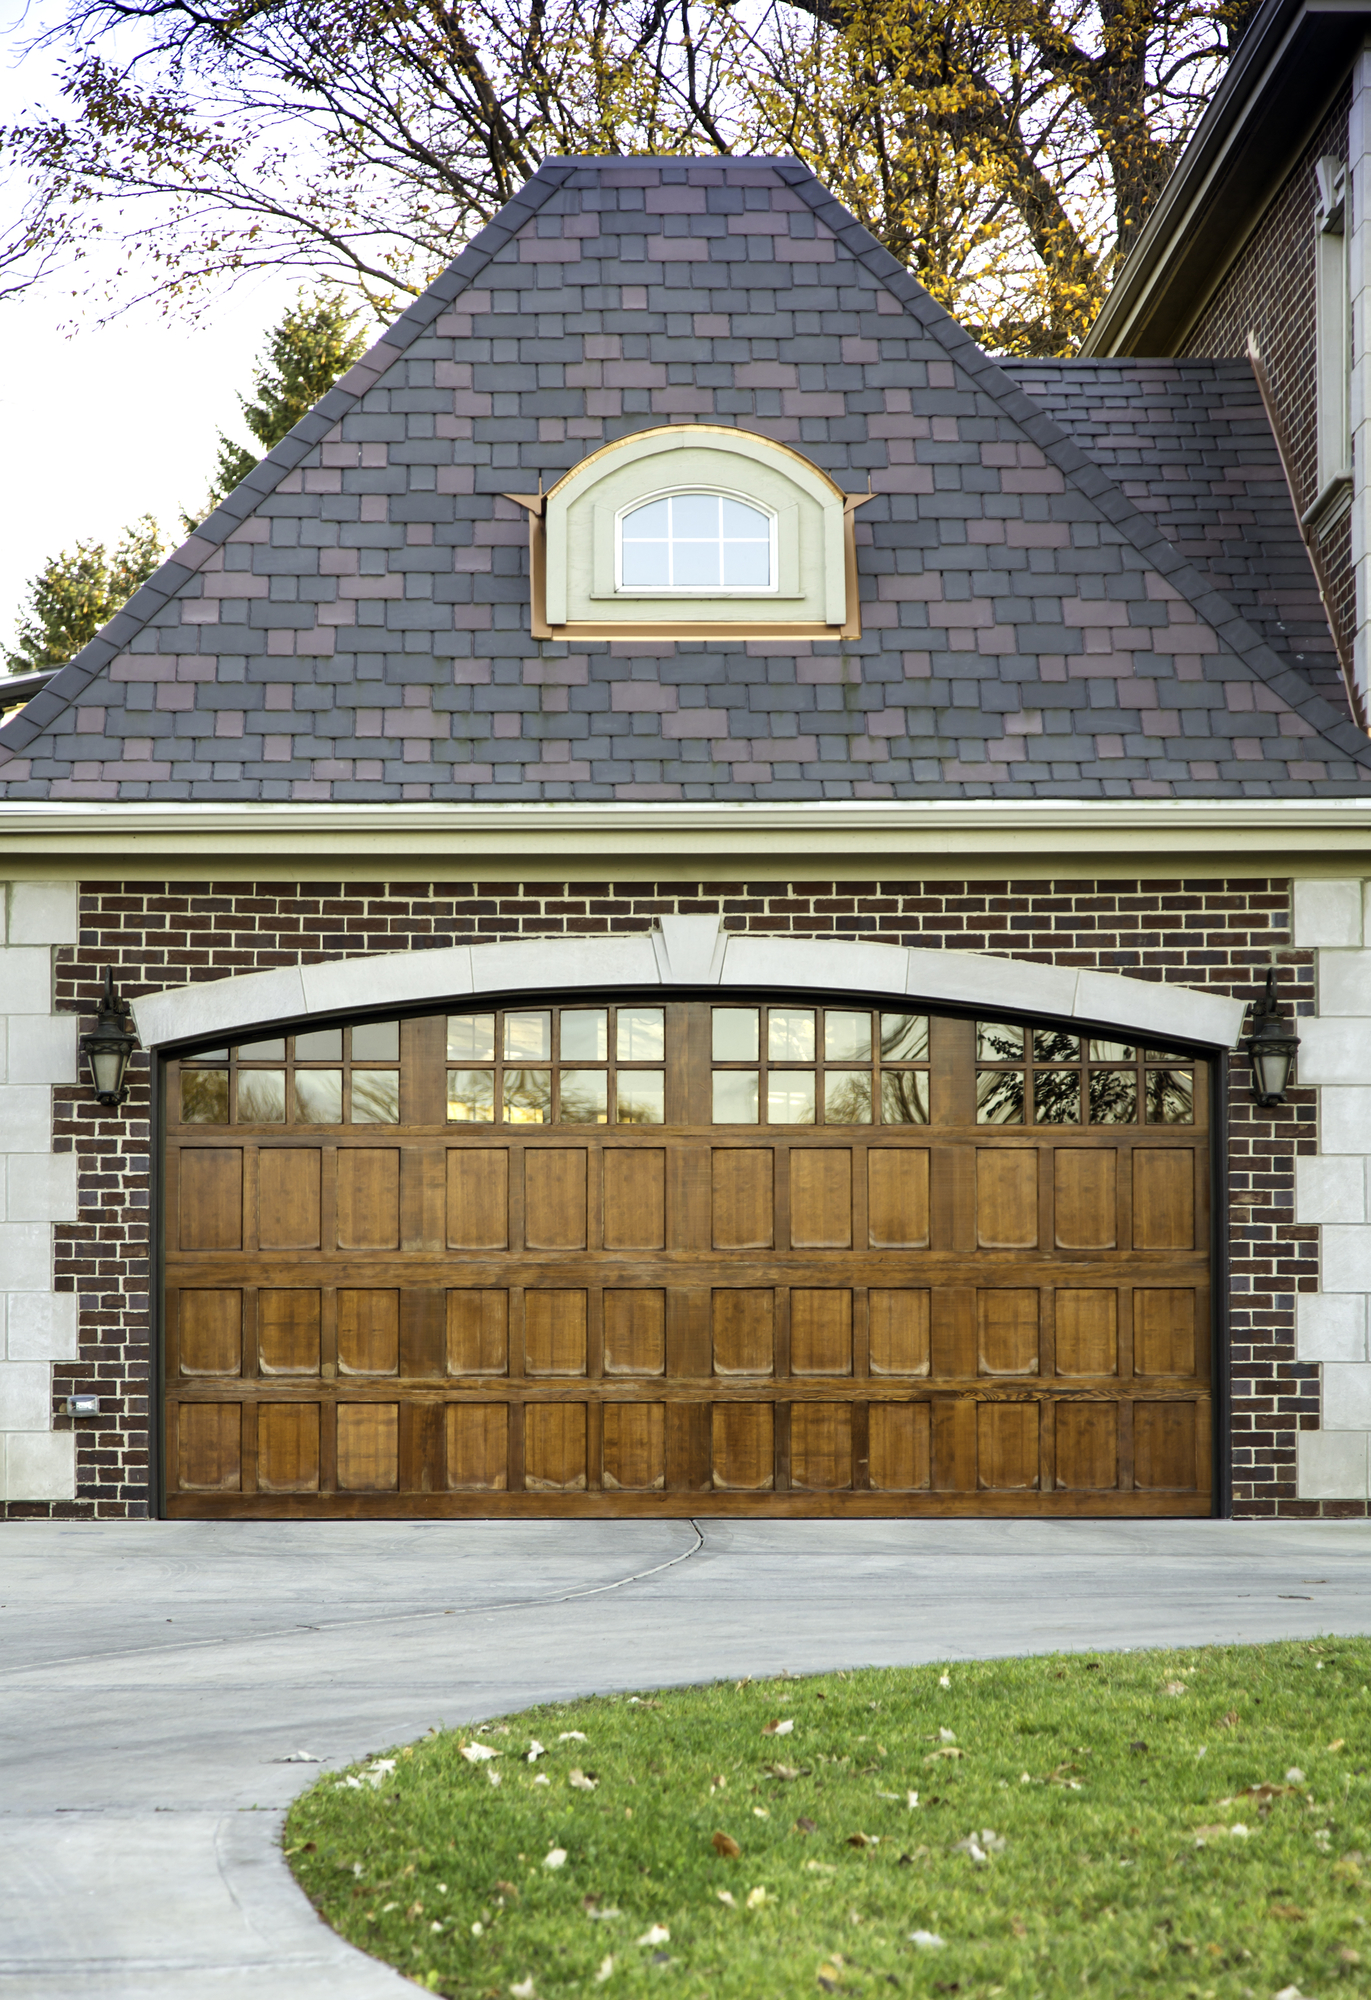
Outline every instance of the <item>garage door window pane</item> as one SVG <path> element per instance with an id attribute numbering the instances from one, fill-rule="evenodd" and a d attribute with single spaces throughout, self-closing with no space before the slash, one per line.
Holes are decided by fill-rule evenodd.
<path id="1" fill-rule="evenodd" d="M 447 1078 L 447 1115 L 450 1122 L 490 1123 L 494 1116 L 494 1070 L 451 1070 Z"/>
<path id="2" fill-rule="evenodd" d="M 342 1029 L 324 1029 L 296 1035 L 294 1039 L 294 1054 L 297 1060 L 322 1061 L 342 1061 Z"/>
<path id="3" fill-rule="evenodd" d="M 400 1112 L 399 1089 L 400 1078 L 397 1070 L 353 1069 L 351 1077 L 351 1118 L 353 1123 L 398 1123 Z"/>
<path id="4" fill-rule="evenodd" d="M 605 1124 L 608 1116 L 608 1078 L 606 1070 L 568 1070 L 561 1073 L 559 1118 L 562 1123 L 585 1124 Z"/>
<path id="5" fill-rule="evenodd" d="M 825 1014 L 825 1056 L 827 1061 L 857 1061 L 869 1059 L 872 1052 L 871 1016 L 869 1012 L 851 1012 L 828 1009 Z"/>
<path id="6" fill-rule="evenodd" d="M 283 1069 L 239 1070 L 237 1093 L 237 1118 L 239 1122 L 258 1123 L 284 1122 L 286 1117 L 286 1073 Z"/>
<path id="7" fill-rule="evenodd" d="M 181 1122 L 219 1124 L 228 1122 L 229 1108 L 228 1070 L 201 1069 L 181 1071 Z"/>
<path id="8" fill-rule="evenodd" d="M 715 1007 L 712 1016 L 712 1048 L 714 1061 L 756 1061 L 759 1051 L 759 1016 L 757 1008 Z"/>
<path id="9" fill-rule="evenodd" d="M 550 1122 L 552 1106 L 551 1070 L 509 1069 L 503 1073 L 503 1095 L 502 1114 L 504 1122 L 514 1124 L 544 1124 Z"/>
<path id="10" fill-rule="evenodd" d="M 771 1062 L 798 1062 L 813 1061 L 815 1053 L 815 1027 L 813 1010 L 770 1008 L 768 1015 L 768 1057 Z"/>
<path id="11" fill-rule="evenodd" d="M 551 1055 L 551 1015 L 547 1012 L 506 1013 L 504 1025 L 504 1054 L 507 1059 L 520 1060 L 548 1059 Z"/>
<path id="12" fill-rule="evenodd" d="M 713 1122 L 718 1123 L 758 1123 L 758 1078 L 756 1072 L 716 1071 L 713 1076 Z"/>
<path id="13" fill-rule="evenodd" d="M 883 1070 L 881 1080 L 881 1117 L 884 1124 L 926 1124 L 929 1120 L 928 1072 Z"/>
<path id="14" fill-rule="evenodd" d="M 616 1121 L 621 1124 L 661 1125 L 664 1121 L 665 1108 L 664 1071 L 628 1071 L 618 1073 L 617 1085 Z"/>
<path id="15" fill-rule="evenodd" d="M 365 1024 L 352 1029 L 351 1054 L 354 1061 L 389 1062 L 399 1060 L 399 1024 L 395 1021 Z"/>
<path id="16" fill-rule="evenodd" d="M 772 1071 L 768 1079 L 768 1122 L 775 1124 L 813 1124 L 815 1117 L 815 1091 L 813 1074 L 789 1074 Z"/>
<path id="17" fill-rule="evenodd" d="M 335 1125 L 342 1122 L 342 1070 L 322 1070 L 296 1070 L 294 1074 L 294 1123 Z"/>
<path id="18" fill-rule="evenodd" d="M 608 1058 L 608 1018 L 606 1009 L 565 1010 L 560 1017 L 560 1051 L 562 1059 L 601 1062 Z"/>
<path id="19" fill-rule="evenodd" d="M 447 1024 L 447 1057 L 452 1060 L 485 1061 L 493 1059 L 495 1052 L 495 1017 L 492 1013 L 449 1018 Z"/>
<path id="20" fill-rule="evenodd" d="M 826 1124 L 833 1125 L 870 1123 L 873 1116 L 873 1099 L 871 1073 L 864 1070 L 841 1071 L 829 1070 L 825 1075 L 824 1115 Z"/>
<path id="21" fill-rule="evenodd" d="M 663 1058 L 665 1047 L 664 1010 L 660 1008 L 622 1009 L 618 1010 L 616 1045 L 618 1061 L 658 1061 Z"/>

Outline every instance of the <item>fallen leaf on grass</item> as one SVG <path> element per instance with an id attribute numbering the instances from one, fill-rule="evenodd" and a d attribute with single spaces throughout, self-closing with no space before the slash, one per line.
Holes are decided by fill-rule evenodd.
<path id="1" fill-rule="evenodd" d="M 739 1845 L 732 1837 L 721 1831 L 717 1831 L 712 1835 L 711 1844 L 715 1852 L 722 1858 L 734 1859 L 740 1857 L 741 1849 Z"/>
<path id="2" fill-rule="evenodd" d="M 769 1810 L 761 1807 L 753 1807 L 753 1816 L 763 1820 L 770 1819 L 770 1814 Z"/>
<path id="3" fill-rule="evenodd" d="M 776 1719 L 763 1726 L 761 1734 L 772 1736 L 783 1736 L 792 1733 L 794 1728 L 794 1719 Z"/>
<path id="4" fill-rule="evenodd" d="M 767 1773 L 774 1778 L 783 1781 L 792 1781 L 804 1776 L 810 1775 L 810 1767 L 791 1767 L 782 1763 L 773 1763 L 764 1767 Z"/>
<path id="5" fill-rule="evenodd" d="M 509 1991 L 515 2000 L 534 2000 L 535 1990 L 533 1975 L 529 1975 L 522 1981 L 511 1985 Z"/>
<path id="6" fill-rule="evenodd" d="M 938 1934 L 924 1929 L 919 1929 L 909 1933 L 909 1940 L 918 1947 L 924 1949 L 942 1948 L 945 1944 L 945 1939 Z"/>
<path id="7" fill-rule="evenodd" d="M 525 1759 L 529 1764 L 533 1764 L 542 1756 L 546 1754 L 544 1747 L 537 1739 L 530 1739 L 530 1746 Z"/>
<path id="8" fill-rule="evenodd" d="M 1238 1727 L 1239 1717 L 1236 1710 L 1230 1710 L 1222 1717 L 1218 1727 L 1231 1729 Z"/>
<path id="9" fill-rule="evenodd" d="M 495 1787 L 499 1787 L 502 1782 L 501 1774 L 493 1769 L 488 1769 L 486 1774 L 490 1784 Z"/>
<path id="10" fill-rule="evenodd" d="M 936 1764 L 940 1760 L 948 1759 L 955 1760 L 963 1758 L 965 1753 L 960 1747 L 952 1746 L 944 1746 L 925 1756 L 923 1762 L 926 1767 Z"/>
<path id="11" fill-rule="evenodd" d="M 549 1870 L 558 1870 L 565 1865 L 567 1858 L 567 1850 L 559 1847 L 553 1847 L 545 1857 L 542 1865 Z"/>
<path id="12" fill-rule="evenodd" d="M 592 1921 L 608 1921 L 620 1918 L 623 1913 L 616 1907 L 609 1907 L 601 1909 L 592 1909 L 587 1913 Z"/>
<path id="13" fill-rule="evenodd" d="M 764 1905 L 768 1899 L 768 1893 L 764 1886 L 757 1886 L 750 1891 L 746 1899 L 746 1909 L 754 1910 Z"/>
<path id="14" fill-rule="evenodd" d="M 1273 1996 L 1273 2000 L 1306 2000 L 1296 1984 L 1293 1983 L 1281 1989 Z"/>
<path id="15" fill-rule="evenodd" d="M 1291 1903 L 1273 1903 L 1269 1908 L 1269 1915 L 1278 1919 L 1290 1921 L 1307 1921 L 1306 1912 L 1301 1908 Z"/>
<path id="16" fill-rule="evenodd" d="M 1148 1751 L 1148 1744 L 1144 1741 L 1140 1739 L 1130 1742 L 1128 1747 L 1131 1754 L 1146 1754 Z"/>
<path id="17" fill-rule="evenodd" d="M 1011 1931 L 1017 1939 L 1025 1939 L 1028 1935 L 1028 1927 L 1021 1917 L 1013 1916 L 1010 1920 Z"/>
<path id="18" fill-rule="evenodd" d="M 484 1762 L 503 1754 L 482 1743 L 469 1743 L 459 1746 L 460 1753 L 465 1760 L 473 1764 Z"/>
<path id="19" fill-rule="evenodd" d="M 573 1768 L 568 1777 L 568 1783 L 571 1788 L 587 1792 L 593 1792 L 598 1786 L 599 1779 L 592 1774 L 585 1773 L 578 1768 Z"/>
<path id="20" fill-rule="evenodd" d="M 939 1684 L 940 1688 L 946 1689 L 950 1689 L 951 1685 L 950 1677 L 947 1673 L 940 1677 Z"/>
<path id="21" fill-rule="evenodd" d="M 1171 1681 L 1164 1684 L 1163 1691 L 1166 1695 L 1174 1697 L 1186 1695 L 1189 1691 L 1187 1685 L 1181 1681 Z"/>
<path id="22" fill-rule="evenodd" d="M 295 1750 L 280 1758 L 272 1760 L 279 1763 L 293 1763 L 316 1764 L 322 1761 L 317 1755 L 301 1750 Z"/>
<path id="23" fill-rule="evenodd" d="M 586 1742 L 588 1739 L 585 1733 L 578 1730 L 562 1731 L 557 1738 L 559 1742 L 571 1741 Z"/>
<path id="24" fill-rule="evenodd" d="M 595 1983 L 604 1983 L 614 1972 L 615 1961 L 612 1955 L 607 1955 L 601 1962 L 600 1966 L 595 1975 Z"/>
<path id="25" fill-rule="evenodd" d="M 799 1816 L 794 1823 L 794 1829 L 802 1834 L 807 1835 L 817 1831 L 817 1823 L 807 1816 Z"/>
<path id="26" fill-rule="evenodd" d="M 655 1946 L 669 1941 L 670 1937 L 669 1928 L 658 1924 L 654 1924 L 635 1941 L 640 1946 Z"/>
<path id="27" fill-rule="evenodd" d="M 1362 1963 L 1361 1954 L 1353 1948 L 1345 1946 L 1340 1948 L 1338 1956 L 1340 1962 L 1349 1966 L 1356 1966 Z"/>
<path id="28" fill-rule="evenodd" d="M 736 1901 L 731 1892 L 724 1890 L 717 1890 L 715 1893 L 718 1901 L 730 1909 L 737 1909 Z"/>
<path id="29" fill-rule="evenodd" d="M 954 1732 L 946 1728 L 940 1728 L 939 1733 L 939 1740 L 946 1744 L 951 1744 L 956 1742 L 956 1737 Z"/>
<path id="30" fill-rule="evenodd" d="M 551 1778 L 544 1774 L 538 1774 L 532 1781 L 535 1786 L 542 1786 L 547 1787 L 551 1785 Z"/>
<path id="31" fill-rule="evenodd" d="M 1329 1753 L 1336 1753 L 1341 1751 L 1345 1746 L 1345 1739 L 1338 1738 L 1330 1742 L 1326 1747 Z"/>
<path id="32" fill-rule="evenodd" d="M 1301 1786 L 1305 1780 L 1305 1774 L 1299 1767 L 1291 1766 L 1285 1774 L 1287 1784 L 1293 1786 Z"/>
<path id="33" fill-rule="evenodd" d="M 857 1831 L 847 1837 L 846 1844 L 857 1849 L 873 1848 L 879 1845 L 880 1836 L 873 1836 L 861 1831 Z"/>
<path id="34" fill-rule="evenodd" d="M 1362 1878 L 1361 1864 L 1364 1858 L 1359 1851 L 1351 1851 L 1334 1863 L 1331 1872 L 1335 1878 L 1353 1883 L 1361 1882 Z"/>

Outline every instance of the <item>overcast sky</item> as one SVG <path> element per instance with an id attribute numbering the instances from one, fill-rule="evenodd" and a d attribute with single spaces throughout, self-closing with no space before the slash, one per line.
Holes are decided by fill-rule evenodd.
<path id="1" fill-rule="evenodd" d="M 100 327 L 98 301 L 78 309 L 81 330 L 70 338 L 61 330 L 73 318 L 72 279 L 0 305 L 0 435 L 5 474 L 0 484 L 0 649 L 10 643 L 27 582 L 49 556 L 81 539 L 110 540 L 144 511 L 158 516 L 172 544 L 181 538 L 178 509 L 199 507 L 206 493 L 220 427 L 248 442 L 235 394 L 250 389 L 252 366 L 266 332 L 295 294 L 297 283 L 267 277 L 241 283 L 210 316 L 195 324 L 143 307 Z M 14 118 L 23 108 L 57 101 L 45 61 L 23 55 L 12 12 L 0 62 L 0 124 Z"/>

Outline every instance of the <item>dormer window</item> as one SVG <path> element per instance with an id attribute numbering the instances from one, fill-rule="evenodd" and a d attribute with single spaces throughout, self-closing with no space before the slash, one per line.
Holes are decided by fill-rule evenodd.
<path id="1" fill-rule="evenodd" d="M 714 493 L 675 493 L 637 504 L 620 514 L 617 588 L 623 591 L 701 593 L 774 591 L 776 516 L 731 496 Z"/>
<path id="2" fill-rule="evenodd" d="M 637 433 L 592 452 L 545 493 L 507 494 L 530 514 L 531 634 L 535 639 L 834 640 L 861 637 L 853 512 L 869 495 L 848 495 L 811 460 L 787 446 L 736 427 L 681 424 Z"/>

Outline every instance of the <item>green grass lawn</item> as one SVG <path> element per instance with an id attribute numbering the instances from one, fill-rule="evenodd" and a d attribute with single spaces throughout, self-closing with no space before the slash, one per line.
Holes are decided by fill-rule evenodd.
<path id="1" fill-rule="evenodd" d="M 303 1888 L 338 1932 L 431 1990 L 466 2000 L 654 1993 L 668 2000 L 781 2000 L 796 1995 L 1128 1996 L 1325 1996 L 1371 1994 L 1371 1641 L 1009 1660 L 716 1685 L 539 1707 L 468 1732 L 447 1731 L 320 1781 L 291 1808 L 284 1844 Z"/>

